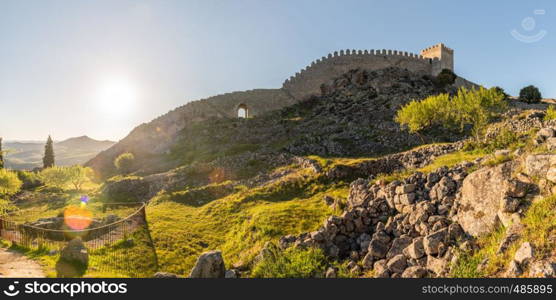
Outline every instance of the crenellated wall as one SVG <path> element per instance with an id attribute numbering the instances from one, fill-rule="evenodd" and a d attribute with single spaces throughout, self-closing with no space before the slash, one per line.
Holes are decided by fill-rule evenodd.
<path id="1" fill-rule="evenodd" d="M 320 88 L 322 84 L 340 76 L 350 70 L 358 68 L 370 70 L 375 70 L 390 67 L 397 67 L 406 69 L 416 72 L 422 72 L 433 75 L 433 65 L 439 64 L 439 58 L 427 58 L 421 55 L 395 50 L 352 50 L 348 49 L 334 52 L 314 61 L 308 66 L 285 81 L 282 87 L 298 101 L 302 101 L 313 95 L 320 95 Z"/>

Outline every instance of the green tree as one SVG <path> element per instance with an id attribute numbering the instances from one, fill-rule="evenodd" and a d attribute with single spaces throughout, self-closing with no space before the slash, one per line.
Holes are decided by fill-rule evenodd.
<path id="1" fill-rule="evenodd" d="M 69 171 L 68 173 L 68 168 L 53 166 L 41 171 L 39 176 L 45 185 L 62 189 L 70 182 L 71 177 Z"/>
<path id="2" fill-rule="evenodd" d="M 16 172 L 10 171 L 6 169 L 0 169 L 0 195 L 8 195 L 6 196 L 12 195 L 16 193 L 20 190 L 22 183 L 22 182 L 18 177 Z"/>
<path id="3" fill-rule="evenodd" d="M 530 85 L 525 87 L 520 90 L 519 99 L 524 102 L 531 103 L 539 103 L 542 98 L 542 96 L 538 88 L 532 85 Z"/>
<path id="4" fill-rule="evenodd" d="M 395 120 L 401 125 L 405 127 L 412 133 L 419 133 L 434 126 L 439 126 L 449 129 L 459 128 L 462 132 L 466 126 L 471 126 L 471 132 L 478 142 L 480 134 L 484 128 L 492 118 L 500 113 L 506 108 L 507 104 L 504 100 L 504 95 L 495 89 L 487 89 L 481 88 L 477 90 L 469 90 L 461 88 L 455 96 L 451 96 L 447 94 L 442 94 L 428 97 L 420 101 L 415 100 L 405 105 L 397 112 Z"/>
<path id="5" fill-rule="evenodd" d="M 133 167 L 135 159 L 134 155 L 131 153 L 127 152 L 120 155 L 115 159 L 114 164 L 117 169 L 123 174 L 129 174 L 131 171 Z"/>
<path id="6" fill-rule="evenodd" d="M 80 191 L 84 183 L 88 182 L 92 176 L 93 172 L 91 168 L 78 165 L 75 165 L 65 169 L 68 174 L 68 180 L 73 186 L 76 190 Z"/>
<path id="7" fill-rule="evenodd" d="M 450 70 L 448 69 L 443 69 L 436 77 L 436 83 L 441 87 L 445 87 L 445 86 L 453 84 L 457 78 L 457 75 Z"/>
<path id="8" fill-rule="evenodd" d="M 3 169 L 4 167 L 4 160 L 2 148 L 2 139 L 0 136 L 0 169 Z"/>
<path id="9" fill-rule="evenodd" d="M 45 146 L 45 150 L 43 160 L 43 166 L 45 169 L 48 168 L 53 167 L 55 163 L 55 159 L 53 146 L 53 142 L 50 135 L 49 135 Z"/>

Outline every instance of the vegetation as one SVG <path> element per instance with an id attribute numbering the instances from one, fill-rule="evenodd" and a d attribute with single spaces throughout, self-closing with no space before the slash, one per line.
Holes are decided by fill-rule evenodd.
<path id="1" fill-rule="evenodd" d="M 4 154 L 2 150 L 2 139 L 0 136 L 0 169 L 3 169 L 4 167 L 4 159 L 3 154 Z"/>
<path id="2" fill-rule="evenodd" d="M 447 94 L 443 94 L 432 96 L 420 101 L 414 100 L 402 107 L 397 113 L 395 120 L 400 124 L 408 129 L 412 133 L 418 133 L 436 126 L 440 126 L 449 129 L 456 129 L 461 132 L 470 126 L 470 130 L 476 141 L 480 141 L 480 134 L 489 122 L 506 108 L 506 103 L 504 100 L 504 95 L 494 89 L 488 89 L 481 88 L 477 90 L 467 90 L 462 87 L 454 97 Z"/>
<path id="3" fill-rule="evenodd" d="M 45 146 L 45 150 L 43 160 L 43 168 L 49 168 L 54 166 L 55 164 L 55 159 L 53 146 L 53 142 L 51 136 L 49 135 Z"/>
<path id="4" fill-rule="evenodd" d="M 436 80 L 436 84 L 441 87 L 446 87 L 444 86 L 450 85 L 454 83 L 457 77 L 457 75 L 452 71 L 448 69 L 444 69 L 437 75 Z"/>
<path id="5" fill-rule="evenodd" d="M 16 172 L 10 171 L 6 169 L 0 169 L 0 196 L 9 196 L 14 194 L 18 192 L 22 185 L 22 181 L 18 177 Z"/>
<path id="6" fill-rule="evenodd" d="M 544 120 L 548 121 L 549 120 L 555 120 L 556 118 L 556 107 L 554 105 L 550 105 L 547 109 L 544 119 Z"/>
<path id="7" fill-rule="evenodd" d="M 496 86 L 495 86 L 491 89 L 493 89 L 499 93 L 505 96 L 503 97 L 508 100 L 509 96 L 502 87 Z"/>
<path id="8" fill-rule="evenodd" d="M 499 273 L 506 269 L 509 263 L 514 256 L 516 251 L 523 242 L 529 242 L 535 246 L 535 259 L 543 259 L 551 257 L 556 243 L 553 237 L 556 233 L 556 195 L 552 195 L 543 199 L 533 202 L 525 214 L 522 220 L 524 228 L 521 234 L 521 238 L 512 244 L 505 253 L 501 254 L 497 253 L 498 246 L 505 235 L 505 229 L 502 227 L 488 235 L 479 239 L 479 250 L 473 253 L 463 253 L 459 260 L 455 264 L 451 275 L 454 277 L 472 277 L 493 276 L 500 275 Z M 487 263 L 481 272 L 477 271 L 477 265 L 486 258 Z"/>
<path id="9" fill-rule="evenodd" d="M 519 99 L 524 102 L 531 103 L 538 103 L 542 100 L 542 96 L 538 88 L 532 85 L 530 85 L 521 89 L 519 95 Z"/>
<path id="10" fill-rule="evenodd" d="M 121 174 L 129 174 L 132 170 L 134 164 L 135 158 L 135 156 L 131 153 L 127 152 L 120 155 L 115 159 L 114 164 Z"/>
<path id="11" fill-rule="evenodd" d="M 313 248 L 301 249 L 292 247 L 282 251 L 275 246 L 268 248 L 265 257 L 254 266 L 252 277 L 263 278 L 323 278 L 326 270 L 326 257 L 321 249 Z"/>
<path id="12" fill-rule="evenodd" d="M 60 167 L 56 166 L 44 169 L 41 171 L 39 176 L 42 182 L 48 186 L 53 187 L 60 189 L 63 189 L 70 185 L 78 191 L 82 189 L 83 184 L 89 182 L 93 172 L 90 168 L 85 167 L 76 165 L 77 166 L 65 167 Z"/>

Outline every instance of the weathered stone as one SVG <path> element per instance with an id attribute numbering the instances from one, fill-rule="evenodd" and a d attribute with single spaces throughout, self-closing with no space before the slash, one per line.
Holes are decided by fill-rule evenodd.
<path id="1" fill-rule="evenodd" d="M 552 278 L 556 277 L 556 263 L 552 263 L 549 261 L 536 261 L 532 263 L 529 270 L 529 273 L 530 277 Z"/>
<path id="2" fill-rule="evenodd" d="M 439 253 L 439 247 L 446 242 L 448 231 L 447 227 L 442 229 L 434 232 L 426 236 L 423 240 L 423 245 L 425 253 L 429 255 L 434 255 Z"/>
<path id="3" fill-rule="evenodd" d="M 398 195 L 399 202 L 404 205 L 409 205 L 414 203 L 416 197 L 415 193 L 407 193 L 409 194 L 404 194 Z"/>
<path id="4" fill-rule="evenodd" d="M 408 245 L 412 243 L 412 238 L 408 236 L 402 236 L 398 238 L 397 238 L 392 241 L 392 244 L 386 256 L 387 260 L 393 257 L 403 253 L 403 251 Z"/>
<path id="5" fill-rule="evenodd" d="M 516 261 L 512 260 L 509 265 L 505 273 L 505 277 L 511 278 L 516 277 L 522 274 L 522 270 Z"/>
<path id="6" fill-rule="evenodd" d="M 62 249 L 60 258 L 68 262 L 72 263 L 76 263 L 82 266 L 87 266 L 89 261 L 89 257 L 87 249 L 81 238 L 74 238 Z"/>
<path id="7" fill-rule="evenodd" d="M 390 273 L 387 266 L 387 261 L 384 259 L 383 259 L 376 262 L 375 263 L 373 267 L 373 270 L 376 278 L 388 278 L 390 277 Z"/>
<path id="8" fill-rule="evenodd" d="M 516 252 L 514 258 L 514 259 L 518 264 L 522 265 L 526 264 L 533 259 L 534 254 L 534 250 L 532 245 L 528 242 L 524 242 Z"/>
<path id="9" fill-rule="evenodd" d="M 180 276 L 176 274 L 167 272 L 156 272 L 153 276 L 153 278 L 161 278 L 159 279 L 168 278 L 180 278 Z"/>
<path id="10" fill-rule="evenodd" d="M 206 252 L 200 255 L 197 260 L 195 265 L 192 270 L 189 276 L 191 278 L 223 278 L 225 275 L 225 267 L 221 252 L 219 250 Z"/>
<path id="11" fill-rule="evenodd" d="M 520 204 L 520 200 L 515 198 L 506 197 L 500 200 L 500 210 L 503 212 L 512 213 L 516 211 Z"/>
<path id="12" fill-rule="evenodd" d="M 388 260 L 387 266 L 388 270 L 394 273 L 403 273 L 403 272 L 407 266 L 407 262 L 405 256 L 401 254 L 395 256 Z"/>
<path id="13" fill-rule="evenodd" d="M 368 251 L 368 255 L 371 257 L 380 259 L 385 257 L 388 252 L 388 245 L 386 244 L 382 241 L 378 239 L 372 239 L 370 243 L 369 244 Z"/>
<path id="14" fill-rule="evenodd" d="M 541 129 L 537 132 L 536 137 L 538 137 L 544 140 L 555 136 L 555 130 L 549 127 L 546 127 Z"/>
<path id="15" fill-rule="evenodd" d="M 547 172 L 546 175 L 546 179 L 552 182 L 552 183 L 556 183 L 556 168 L 554 167 L 550 167 Z"/>
<path id="16" fill-rule="evenodd" d="M 401 276 L 403 278 L 422 278 L 426 276 L 427 272 L 423 267 L 419 266 L 412 266 L 405 269 Z"/>
<path id="17" fill-rule="evenodd" d="M 229 279 L 233 279 L 241 277 L 239 275 L 239 271 L 234 269 L 230 269 L 225 272 L 225 278 Z"/>
<path id="18" fill-rule="evenodd" d="M 409 257 L 414 259 L 418 259 L 424 256 L 425 254 L 423 243 L 423 237 L 419 237 L 412 240 L 414 241 L 404 249 L 404 254 Z"/>
<path id="19" fill-rule="evenodd" d="M 444 259 L 440 258 L 436 258 L 432 256 L 429 255 L 427 258 L 427 269 L 433 272 L 438 276 L 442 276 L 443 275 L 447 272 L 447 268 L 448 262 Z"/>
<path id="20" fill-rule="evenodd" d="M 414 192 L 416 188 L 416 185 L 414 184 L 404 184 L 397 187 L 396 188 L 396 193 L 399 194 L 405 194 Z"/>
<path id="21" fill-rule="evenodd" d="M 509 188 L 509 182 L 514 166 L 513 162 L 507 162 L 494 167 L 487 167 L 474 172 L 467 176 L 463 182 L 461 193 L 459 200 L 459 208 L 457 212 L 456 218 L 458 222 L 467 233 L 473 236 L 478 236 L 486 234 L 495 229 L 500 223 L 498 215 L 501 200 L 504 199 Z"/>
<path id="22" fill-rule="evenodd" d="M 546 142 L 547 149 L 550 151 L 556 150 L 556 137 L 551 137 L 547 139 Z"/>
<path id="23" fill-rule="evenodd" d="M 547 173 L 551 166 L 556 164 L 556 154 L 531 154 L 526 157 L 525 162 L 525 173 L 532 177 L 545 178 Z"/>

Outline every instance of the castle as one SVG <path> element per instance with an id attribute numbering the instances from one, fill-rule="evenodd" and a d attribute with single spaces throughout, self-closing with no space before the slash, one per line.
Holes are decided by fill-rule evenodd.
<path id="1" fill-rule="evenodd" d="M 190 102 L 167 113 L 148 123 L 138 126 L 125 138 L 111 148 L 103 152 L 89 162 L 87 166 L 94 166 L 98 171 L 104 163 L 106 168 L 111 168 L 114 157 L 126 151 L 131 151 L 138 154 L 146 151 L 150 153 L 161 153 L 167 151 L 176 135 L 187 125 L 212 118 L 231 118 L 254 117 L 266 112 L 280 109 L 297 103 L 316 95 L 321 95 L 321 85 L 326 83 L 353 69 L 377 70 L 389 67 L 398 67 L 435 76 L 443 69 L 454 70 L 453 50 L 442 44 L 438 44 L 423 50 L 418 54 L 395 50 L 343 50 L 332 53 L 313 62 L 308 66 L 285 81 L 280 89 L 259 89 L 222 94 L 205 99 Z M 455 84 L 459 86 L 473 86 L 474 84 L 458 77 Z"/>

